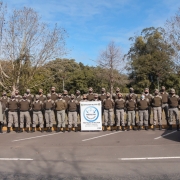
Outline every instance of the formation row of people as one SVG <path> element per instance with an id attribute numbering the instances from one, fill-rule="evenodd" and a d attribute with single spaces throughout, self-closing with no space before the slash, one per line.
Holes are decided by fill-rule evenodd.
<path id="1" fill-rule="evenodd" d="M 46 123 L 47 131 L 52 132 L 53 121 L 56 119 L 57 121 L 57 132 L 59 132 L 62 126 L 64 133 L 65 131 L 65 119 L 68 115 L 68 131 L 71 131 L 72 127 L 72 123 L 74 122 L 75 131 L 77 131 L 77 116 L 80 115 L 80 110 L 79 101 L 102 101 L 102 112 L 104 115 L 104 130 L 106 131 L 108 126 L 116 126 L 116 130 L 119 130 L 121 125 L 123 131 L 125 128 L 125 113 L 127 113 L 127 130 L 130 130 L 130 125 L 132 125 L 133 129 L 136 130 L 136 125 L 138 125 L 140 130 L 144 124 L 146 130 L 148 130 L 148 126 L 151 125 L 150 119 L 151 115 L 151 110 L 153 110 L 153 119 L 154 131 L 158 120 L 159 129 L 162 129 L 162 111 L 165 110 L 166 120 L 170 130 L 172 129 L 173 114 L 175 114 L 176 122 L 177 126 L 177 130 L 179 130 L 179 117 L 178 113 L 179 100 L 179 96 L 175 95 L 175 90 L 172 88 L 169 94 L 165 91 L 165 87 L 162 87 L 161 91 L 155 90 L 154 95 L 149 94 L 149 89 L 146 87 L 140 98 L 134 93 L 134 89 L 130 87 L 130 92 L 125 96 L 122 95 L 119 88 L 116 89 L 116 93 L 111 96 L 111 94 L 105 91 L 105 88 L 102 88 L 101 94 L 93 93 L 93 90 L 90 86 L 88 94 L 81 95 L 79 90 L 76 91 L 76 96 L 74 95 L 69 96 L 66 90 L 64 90 L 63 94 L 57 94 L 54 87 L 51 88 L 51 93 L 45 96 L 42 89 L 39 90 L 39 94 L 35 96 L 31 95 L 29 88 L 22 98 L 17 89 L 14 94 L 12 94 L 11 99 L 7 97 L 5 91 L 0 99 L 7 122 L 7 132 L 10 133 L 10 128 L 14 122 L 16 132 L 19 132 L 19 126 L 22 133 L 24 125 L 24 121 L 26 118 L 26 131 L 30 133 L 30 125 L 32 122 L 32 132 L 34 132 L 37 124 L 39 123 L 42 132 L 44 132 L 44 120 Z M 139 123 L 136 117 L 137 110 L 139 113 Z M 2 132 L 2 123 L 0 123 L 0 132 Z"/>

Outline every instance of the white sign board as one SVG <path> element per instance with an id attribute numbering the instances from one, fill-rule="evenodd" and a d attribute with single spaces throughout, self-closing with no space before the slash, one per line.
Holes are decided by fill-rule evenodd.
<path id="1" fill-rule="evenodd" d="M 101 101 L 88 101 L 86 102 L 80 102 L 81 121 L 81 129 L 82 131 L 95 130 L 102 130 L 102 116 Z"/>

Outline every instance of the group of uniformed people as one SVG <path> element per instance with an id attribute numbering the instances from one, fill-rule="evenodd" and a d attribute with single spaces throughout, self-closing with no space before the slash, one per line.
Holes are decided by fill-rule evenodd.
<path id="1" fill-rule="evenodd" d="M 5 117 L 0 119 L 0 133 L 2 133 L 2 127 L 5 118 L 7 122 L 7 133 L 10 133 L 12 125 L 13 123 L 16 132 L 23 132 L 24 124 L 26 121 L 26 131 L 29 132 L 35 132 L 35 127 L 39 124 L 42 133 L 44 131 L 44 121 L 46 124 L 47 132 L 52 132 L 53 123 L 55 119 L 57 123 L 57 132 L 61 131 L 65 132 L 65 121 L 68 117 L 68 132 L 72 130 L 73 124 L 76 132 L 78 131 L 77 126 L 78 115 L 80 118 L 80 102 L 87 101 L 102 101 L 102 112 L 104 116 L 104 131 L 106 131 L 108 126 L 110 126 L 112 131 L 115 125 L 118 132 L 120 128 L 124 131 L 126 125 L 129 132 L 131 124 L 134 130 L 138 129 L 141 130 L 144 124 L 145 130 L 148 130 L 149 125 L 151 125 L 151 109 L 153 112 L 153 130 L 155 130 L 158 123 L 160 131 L 162 128 L 162 111 L 164 111 L 169 131 L 172 130 L 173 116 L 174 114 L 178 131 L 179 129 L 179 96 L 175 94 L 175 90 L 171 88 L 170 93 L 167 93 L 165 87 L 162 86 L 161 90 L 156 89 L 153 95 L 149 94 L 149 89 L 145 88 L 139 99 L 132 88 L 129 89 L 130 93 L 124 96 L 117 87 L 116 89 L 116 93 L 112 95 L 103 88 L 101 94 L 94 93 L 92 87 L 89 88 L 89 92 L 81 97 L 80 91 L 76 90 L 76 95 L 72 94 L 69 97 L 67 90 L 64 90 L 62 94 L 61 93 L 57 94 L 54 86 L 51 88 L 51 92 L 45 96 L 42 89 L 39 89 L 39 93 L 35 96 L 30 93 L 30 88 L 26 92 L 22 97 L 17 89 L 10 99 L 4 91 L 0 100 L 2 108 L 2 113 Z M 136 113 L 137 111 L 139 114 L 139 121 L 137 120 Z M 125 125 L 125 114 L 126 112 L 127 123 Z M 30 126 L 32 123 L 32 130 L 30 131 Z"/>

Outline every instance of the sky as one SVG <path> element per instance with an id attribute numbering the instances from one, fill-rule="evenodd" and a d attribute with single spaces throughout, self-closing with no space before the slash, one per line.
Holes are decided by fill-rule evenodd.
<path id="1" fill-rule="evenodd" d="M 124 54 L 128 52 L 131 44 L 129 38 L 140 33 L 144 28 L 155 26 L 153 27 L 163 27 L 166 21 L 175 14 L 180 6 L 180 0 L 107 0 L 44 0 L 4 0 L 3 2 L 7 5 L 8 11 L 12 11 L 14 9 L 20 9 L 25 6 L 30 7 L 37 11 L 41 16 L 43 21 L 49 24 L 50 27 L 56 23 L 67 31 L 69 37 L 66 39 L 68 54 L 64 58 L 76 59 L 77 62 L 81 62 L 86 65 L 95 66 L 99 55 L 104 50 L 105 50 L 110 41 L 114 41 L 121 49 Z"/>

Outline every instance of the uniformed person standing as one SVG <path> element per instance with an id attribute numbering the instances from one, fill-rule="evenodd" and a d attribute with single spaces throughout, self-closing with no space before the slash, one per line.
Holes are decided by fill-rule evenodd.
<path id="1" fill-rule="evenodd" d="M 72 124 L 74 124 L 75 130 L 76 133 L 78 128 L 77 123 L 77 113 L 78 101 L 74 100 L 75 96 L 72 94 L 71 93 L 71 98 L 68 103 L 68 109 L 67 107 L 68 111 L 68 126 L 69 130 L 68 131 L 70 132 L 72 128 Z"/>
<path id="2" fill-rule="evenodd" d="M 2 108 L 3 112 L 3 125 L 5 120 L 6 124 L 8 124 L 8 109 L 6 107 L 7 101 L 10 99 L 7 97 L 7 93 L 5 91 L 2 93 L 2 97 L 0 99 L 3 109 Z"/>
<path id="3" fill-rule="evenodd" d="M 40 100 L 43 104 L 46 99 L 46 97 L 43 93 L 43 90 L 41 89 L 40 88 L 38 93 L 39 95 L 39 102 Z"/>
<path id="4" fill-rule="evenodd" d="M 106 89 L 104 88 L 101 89 L 101 94 L 99 96 L 99 100 L 100 100 L 102 104 L 101 103 L 102 107 L 102 116 L 104 113 L 103 104 L 102 106 L 104 99 L 108 98 L 107 97 L 106 93 Z"/>
<path id="5" fill-rule="evenodd" d="M 75 100 L 78 101 L 78 108 L 77 106 L 78 110 L 77 108 L 77 113 L 79 117 L 80 120 L 80 102 L 82 99 L 82 98 L 81 94 L 79 90 L 78 91 L 77 89 L 76 94 Z"/>
<path id="6" fill-rule="evenodd" d="M 4 110 L 3 104 L 0 100 L 0 133 L 3 133 L 2 129 L 3 127 L 3 110 L 4 112 L 3 108 Z"/>
<path id="7" fill-rule="evenodd" d="M 111 100 L 110 94 L 111 93 L 107 92 L 107 98 L 103 100 L 104 114 L 104 126 L 105 124 L 104 129 L 104 131 L 107 131 L 107 126 L 109 125 L 111 127 L 111 131 L 113 130 L 112 125 L 113 127 L 113 120 L 114 106 L 114 102 L 112 98 Z"/>
<path id="8" fill-rule="evenodd" d="M 96 92 L 94 95 L 94 100 L 92 101 L 99 101 L 98 96 L 98 94 Z"/>
<path id="9" fill-rule="evenodd" d="M 24 125 L 24 121 L 26 117 L 26 130 L 28 134 L 29 132 L 31 121 L 31 119 L 29 111 L 31 107 L 31 102 L 28 98 L 27 100 L 27 94 L 24 94 L 23 98 L 19 100 L 19 104 L 20 116 L 20 132 L 23 132 Z"/>
<path id="10" fill-rule="evenodd" d="M 133 97 L 131 98 L 137 102 L 137 100 L 138 96 L 134 93 L 134 89 L 132 87 L 130 88 L 129 89 L 129 94 L 126 95 L 126 101 L 129 100 L 130 95 Z"/>
<path id="11" fill-rule="evenodd" d="M 143 93 L 140 98 L 140 99 L 137 100 L 137 106 L 139 113 L 139 130 L 141 130 L 144 123 L 145 129 L 146 130 L 148 130 L 148 112 L 149 100 L 147 97 L 146 99 Z"/>
<path id="12" fill-rule="evenodd" d="M 164 111 L 167 124 L 168 126 L 169 124 L 168 109 L 168 99 L 169 95 L 166 91 L 165 87 L 163 85 L 161 89 L 161 94 L 160 94 L 162 98 L 162 111 Z"/>
<path id="13" fill-rule="evenodd" d="M 45 100 L 43 105 L 44 107 L 45 113 L 45 117 L 47 132 L 52 132 L 52 129 L 54 117 L 54 110 L 53 112 L 55 105 L 55 104 L 54 100 L 50 99 L 52 98 L 52 94 L 47 94 L 47 100 Z"/>
<path id="14" fill-rule="evenodd" d="M 7 133 L 10 133 L 10 129 L 14 121 L 15 129 L 16 133 L 20 132 L 18 130 L 18 101 L 19 100 L 15 99 L 15 95 L 13 93 L 11 96 L 11 99 L 8 100 L 6 106 L 8 109 L 8 122 Z"/>
<path id="15" fill-rule="evenodd" d="M 26 97 L 29 101 L 30 99 L 31 104 L 32 103 L 34 99 L 34 95 L 31 94 L 30 89 L 27 89 L 26 92 Z"/>
<path id="16" fill-rule="evenodd" d="M 123 98 L 122 94 L 120 92 L 118 95 L 118 99 L 115 100 L 115 104 L 116 118 L 116 130 L 119 131 L 120 124 L 121 122 L 122 129 L 124 132 L 125 128 L 124 117 L 125 101 Z"/>
<path id="17" fill-rule="evenodd" d="M 15 99 L 19 101 L 20 100 L 23 98 L 21 97 L 23 96 L 19 95 L 19 90 L 15 90 Z"/>
<path id="18" fill-rule="evenodd" d="M 89 91 L 87 95 L 87 100 L 89 101 L 93 101 L 94 100 L 94 96 L 93 89 L 92 87 L 89 87 Z"/>
<path id="19" fill-rule="evenodd" d="M 168 130 L 172 130 L 173 118 L 173 114 L 174 114 L 176 122 L 177 127 L 177 131 L 179 131 L 179 110 L 178 112 L 179 100 L 180 100 L 178 95 L 175 94 L 175 90 L 173 88 L 170 90 L 170 94 L 168 99 L 169 109 L 169 125 Z"/>
<path id="20" fill-rule="evenodd" d="M 67 108 L 67 104 L 65 100 L 63 99 L 62 98 L 62 94 L 60 94 L 59 93 L 58 98 L 55 102 L 55 108 L 57 115 L 57 132 L 61 132 L 60 131 L 61 126 L 63 128 L 63 132 L 65 132 L 65 111 Z"/>
<path id="21" fill-rule="evenodd" d="M 136 121 L 135 123 L 135 116 L 136 104 L 136 100 L 133 99 L 133 95 L 131 94 L 129 94 L 129 98 L 126 102 L 125 106 L 127 111 L 127 125 L 128 125 L 127 129 L 129 132 L 131 124 L 133 128 L 133 130 L 136 130 L 135 125 Z"/>
<path id="22" fill-rule="evenodd" d="M 112 95 L 114 96 L 112 97 L 115 103 L 116 98 L 117 99 L 118 99 L 118 95 L 120 92 L 120 88 L 118 86 L 116 89 L 116 93 Z"/>
<path id="23" fill-rule="evenodd" d="M 153 130 L 157 129 L 156 128 L 157 120 L 158 118 L 159 130 L 162 130 L 162 98 L 159 94 L 159 90 L 157 89 L 155 89 L 154 95 L 155 94 L 153 98 L 152 99 L 153 115 L 153 122 L 154 120 L 153 126 Z"/>
<path id="24" fill-rule="evenodd" d="M 66 102 L 67 105 L 70 99 L 69 94 L 68 96 L 68 92 L 69 91 L 65 90 L 63 92 L 62 100 L 63 98 Z M 68 121 L 68 110 L 66 109 L 65 111 L 67 119 Z"/>
<path id="25" fill-rule="evenodd" d="M 32 132 L 35 132 L 35 128 L 37 124 L 39 124 L 41 129 L 42 134 L 44 131 L 44 123 L 42 111 L 43 107 L 43 102 L 39 100 L 40 96 L 39 95 L 35 95 L 35 100 L 32 104 L 33 115 L 33 119 Z"/>
<path id="26" fill-rule="evenodd" d="M 149 100 L 148 113 L 148 125 L 151 126 L 151 110 L 152 106 L 151 108 L 152 96 L 153 98 L 152 94 L 149 93 L 149 88 L 145 88 L 144 91 L 145 98 L 148 98 Z"/>
<path id="27" fill-rule="evenodd" d="M 85 94 L 83 94 L 83 100 L 82 98 L 81 102 L 88 102 L 87 97 L 87 95 Z"/>

